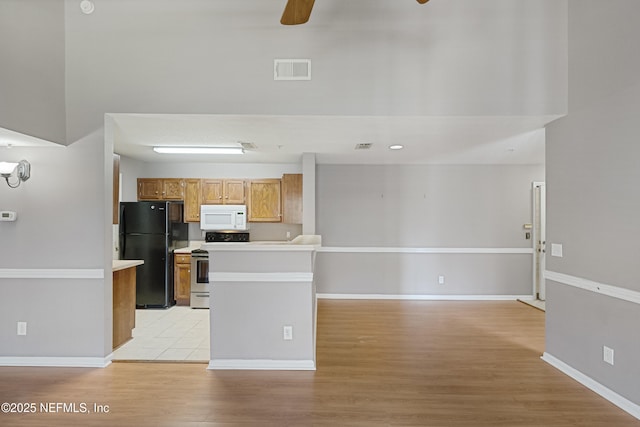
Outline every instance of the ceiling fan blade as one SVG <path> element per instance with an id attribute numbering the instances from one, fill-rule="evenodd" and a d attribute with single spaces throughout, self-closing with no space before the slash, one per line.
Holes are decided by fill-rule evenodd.
<path id="1" fill-rule="evenodd" d="M 306 23 L 309 19 L 315 0 L 288 0 L 286 5 L 280 22 L 284 25 L 296 25 Z"/>
<path id="2" fill-rule="evenodd" d="M 429 0 L 417 0 L 418 3 L 423 4 L 427 3 Z"/>

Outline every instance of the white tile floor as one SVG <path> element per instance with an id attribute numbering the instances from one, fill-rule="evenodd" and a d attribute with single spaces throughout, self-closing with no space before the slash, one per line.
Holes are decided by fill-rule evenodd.
<path id="1" fill-rule="evenodd" d="M 166 310 L 156 309 L 143 309 L 136 310 L 136 326 L 133 331 L 133 338 L 113 352 L 113 360 L 136 360 L 208 362 L 210 358 L 209 345 L 209 309 L 194 309 L 182 306 L 174 306 Z"/>
<path id="2" fill-rule="evenodd" d="M 523 300 L 519 299 L 519 301 L 539 309 L 543 311 L 546 311 L 546 305 L 545 301 L 537 300 Z"/>

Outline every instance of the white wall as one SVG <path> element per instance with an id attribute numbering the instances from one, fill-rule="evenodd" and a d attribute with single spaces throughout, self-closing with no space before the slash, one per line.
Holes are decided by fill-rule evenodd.
<path id="1" fill-rule="evenodd" d="M 546 266 L 553 279 L 547 281 L 546 353 L 598 383 L 602 392 L 604 386 L 628 401 L 627 409 L 640 419 L 640 366 L 640 344 L 637 327 L 640 322 L 640 265 L 637 258 L 640 253 L 640 186 L 638 116 L 640 112 L 640 59 L 631 41 L 640 38 L 637 18 L 640 14 L 640 2 L 628 0 L 597 1 L 593 0 L 570 0 L 569 5 L 569 62 L 570 102 L 569 115 L 547 126 L 547 244 L 563 244 L 563 258 L 547 255 Z M 614 366 L 603 362 L 604 345 L 614 349 Z"/>

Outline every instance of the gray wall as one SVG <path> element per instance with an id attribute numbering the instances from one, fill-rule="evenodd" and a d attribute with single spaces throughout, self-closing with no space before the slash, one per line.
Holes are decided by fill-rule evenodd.
<path id="1" fill-rule="evenodd" d="M 111 287 L 110 216 L 111 176 L 112 158 L 104 155 L 110 148 L 104 145 L 100 131 L 69 146 L 0 149 L 1 159 L 12 161 L 27 159 L 31 164 L 31 178 L 16 189 L 10 189 L 4 182 L 0 182 L 0 209 L 17 211 L 17 222 L 0 223 L 0 286 L 2 293 L 0 300 L 0 357 L 14 356 L 71 357 L 103 357 L 111 352 Z M 27 322 L 27 336 L 16 336 L 17 321 Z M 84 278 L 94 270 L 104 271 L 104 278 Z M 26 278 L 6 277 L 15 269 L 25 272 Z M 59 274 L 68 275 L 71 269 L 82 278 L 56 278 Z"/>
<path id="2" fill-rule="evenodd" d="M 364 166 L 352 165 L 317 165 L 317 228 L 325 246 L 480 247 L 530 247 L 530 242 L 524 239 L 523 223 L 531 222 L 531 181 L 543 181 L 544 166 L 450 166 L 428 165 L 421 166 L 379 165 Z"/>
<path id="3" fill-rule="evenodd" d="M 597 282 L 627 290 L 640 291 L 640 265 L 637 258 L 640 253 L 640 186 L 638 130 L 637 124 L 640 111 L 640 59 L 630 41 L 640 38 L 637 18 L 640 14 L 640 2 L 627 0 L 599 1 L 569 1 L 569 68 L 570 96 L 569 115 L 547 127 L 547 243 L 563 244 L 563 258 L 547 256 L 547 270 Z M 638 364 L 640 354 L 637 327 L 640 322 L 640 307 L 635 303 L 547 280 L 548 296 L 546 338 L 546 352 L 637 404 L 640 404 L 640 370 Z M 603 362 L 603 344 L 615 350 L 615 366 Z"/>
<path id="4" fill-rule="evenodd" d="M 2 64 L 0 68 L 0 127 L 59 143 L 66 144 L 65 101 L 65 61 L 64 0 L 1 0 L 0 5 L 0 51 L 2 55 Z"/>
<path id="5" fill-rule="evenodd" d="M 245 0 L 241 1 L 175 0 L 100 1 L 92 15 L 82 15 L 76 0 L 66 0 L 68 132 L 71 140 L 103 124 L 105 113 L 155 113 L 377 115 L 528 115 L 563 114 L 566 110 L 566 0 L 511 1 L 499 0 L 462 0 L 433 2 L 422 7 L 410 1 L 366 0 L 325 0 L 315 6 L 311 23 L 297 28 L 279 25 L 284 2 L 272 0 Z M 309 82 L 277 82 L 273 80 L 273 58 L 312 58 L 313 80 Z M 470 12 L 459 15 L 458 8 Z"/>
<path id="6" fill-rule="evenodd" d="M 531 240 L 526 240 L 523 225 L 531 222 L 531 182 L 544 180 L 544 167 L 540 165 L 524 166 L 448 166 L 424 165 L 420 166 L 380 165 L 361 166 L 317 165 L 317 231 L 326 247 L 338 247 L 332 252 L 318 253 L 318 291 L 322 293 L 420 295 L 532 295 L 531 254 L 508 253 L 514 250 L 531 248 Z M 508 249 L 498 254 L 459 253 L 439 254 L 437 248 Z M 393 248 L 436 248 L 435 253 L 402 253 Z M 438 275 L 445 275 L 445 285 L 438 285 Z"/>

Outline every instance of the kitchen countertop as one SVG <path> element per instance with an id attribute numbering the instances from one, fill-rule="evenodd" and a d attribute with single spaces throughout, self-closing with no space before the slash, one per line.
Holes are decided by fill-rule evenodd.
<path id="1" fill-rule="evenodd" d="M 188 246 L 183 248 L 175 249 L 174 252 L 176 254 L 190 254 L 192 250 L 199 249 L 203 243 L 206 243 L 203 241 L 190 241 Z"/>
<path id="2" fill-rule="evenodd" d="M 302 251 L 307 250 L 314 250 L 321 246 L 321 236 L 317 235 L 300 235 L 290 241 L 263 241 L 241 242 L 230 243 L 226 242 L 222 242 L 202 243 L 201 249 L 211 250 L 249 251 L 276 251 L 280 250 L 285 251 L 298 250 Z"/>
<path id="3" fill-rule="evenodd" d="M 133 267 L 144 264 L 144 260 L 113 260 L 112 266 L 113 270 L 113 272 Z"/>

